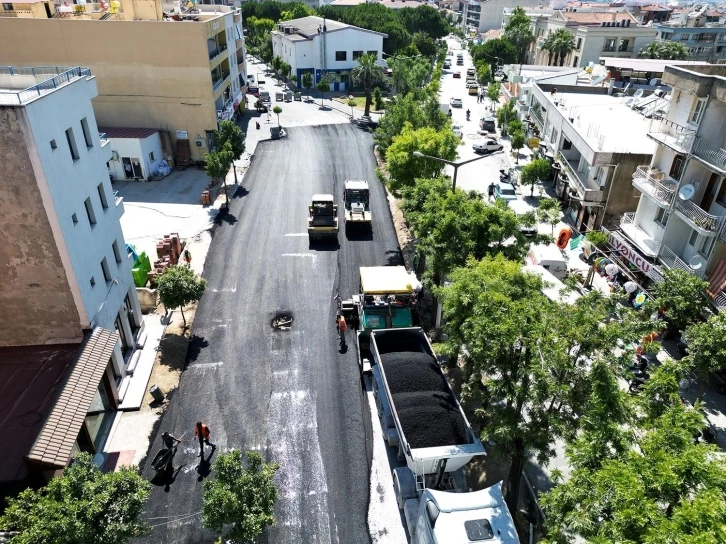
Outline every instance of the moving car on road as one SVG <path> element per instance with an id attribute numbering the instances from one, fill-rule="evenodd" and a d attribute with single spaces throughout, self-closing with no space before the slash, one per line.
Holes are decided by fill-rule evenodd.
<path id="1" fill-rule="evenodd" d="M 485 154 L 494 152 L 499 151 L 503 149 L 503 145 L 497 141 L 490 138 L 488 138 L 482 141 L 474 143 L 472 147 L 475 152 Z"/>
<path id="2" fill-rule="evenodd" d="M 443 66 L 443 68 L 447 69 L 451 68 L 451 62 L 449 60 L 445 60 Z"/>
<path id="3" fill-rule="evenodd" d="M 461 139 L 463 139 L 463 133 L 461 125 L 455 124 L 453 125 L 452 126 L 452 130 L 454 134 L 455 135 Z"/>
<path id="4" fill-rule="evenodd" d="M 497 182 L 490 186 L 490 195 L 496 199 L 500 198 L 506 201 L 510 201 L 517 200 L 517 198 L 514 186 L 512 184 L 501 182 Z"/>
<path id="5" fill-rule="evenodd" d="M 496 132 L 496 122 L 494 116 L 488 116 L 480 119 L 480 129 L 488 132 L 492 133 Z"/>
<path id="6" fill-rule="evenodd" d="M 453 72 L 453 78 L 461 78 L 461 73 L 457 71 L 455 72 Z"/>
<path id="7" fill-rule="evenodd" d="M 474 77 L 476 74 L 476 72 L 474 68 L 471 68 L 467 69 L 467 76 L 469 76 Z"/>
<path id="8" fill-rule="evenodd" d="M 459 107 L 459 108 L 463 107 L 463 103 L 461 98 L 451 98 L 450 101 L 450 106 L 453 107 Z"/>

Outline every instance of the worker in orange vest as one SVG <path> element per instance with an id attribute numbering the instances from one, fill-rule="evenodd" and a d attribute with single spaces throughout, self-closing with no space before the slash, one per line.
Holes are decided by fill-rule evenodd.
<path id="1" fill-rule="evenodd" d="M 197 421 L 195 429 L 195 435 L 199 440 L 200 451 L 199 456 L 203 457 L 205 443 L 212 447 L 212 451 L 216 450 L 216 445 L 209 441 L 211 434 L 209 427 L 200 421 Z"/>
<path id="2" fill-rule="evenodd" d="M 338 329 L 340 336 L 341 345 L 345 346 L 345 333 L 347 330 L 347 325 L 346 321 L 344 317 L 341 313 L 338 313 L 336 319 L 336 325 Z"/>

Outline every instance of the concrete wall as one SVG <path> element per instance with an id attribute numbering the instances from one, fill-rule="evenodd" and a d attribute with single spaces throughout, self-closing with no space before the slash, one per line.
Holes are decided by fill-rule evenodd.
<path id="1" fill-rule="evenodd" d="M 121 180 L 126 179 L 122 158 L 127 157 L 133 159 L 138 159 L 143 172 L 143 179 L 147 179 L 156 169 L 163 158 L 160 137 L 158 132 L 144 139 L 135 138 L 111 138 L 110 141 L 111 150 L 116 152 L 118 156 L 118 160 L 109 160 L 110 171 L 116 178 Z M 152 151 L 154 156 L 154 160 L 150 162 L 149 155 Z"/>
<path id="2" fill-rule="evenodd" d="M 328 70 L 348 70 L 357 65 L 352 56 L 353 51 L 377 51 L 377 57 L 380 64 L 384 65 L 382 54 L 383 37 L 378 34 L 351 28 L 325 33 L 325 53 L 326 61 L 324 65 L 320 60 L 321 49 L 320 44 L 321 37 L 317 36 L 314 39 L 314 53 L 316 57 L 316 65 L 320 68 L 324 67 Z M 336 51 L 346 51 L 346 61 L 336 61 Z"/>
<path id="3" fill-rule="evenodd" d="M 0 107 L 0 154 L 3 158 L 3 166 L 0 170 L 0 281 L 0 291 L 0 345 L 4 346 L 70 342 L 80 342 L 83 338 L 81 321 L 68 280 L 35 177 L 27 144 L 31 142 L 28 123 L 22 108 Z"/>
<path id="4" fill-rule="evenodd" d="M 612 155 L 612 164 L 617 166 L 608 167 L 613 173 L 608 175 L 613 176 L 606 185 L 604 189 L 604 195 L 606 200 L 605 217 L 605 222 L 618 221 L 623 214 L 629 212 L 635 212 L 638 208 L 641 192 L 633 186 L 632 179 L 637 167 L 641 165 L 650 163 L 652 155 L 625 154 L 621 153 Z"/>
<path id="5" fill-rule="evenodd" d="M 22 19 L 0 18 L 0 65 L 35 66 L 87 66 L 97 78 L 99 95 L 93 102 L 98 122 L 103 126 L 129 126 L 155 128 L 169 131 L 172 136 L 172 146 L 176 145 L 176 130 L 187 130 L 191 140 L 205 137 L 205 130 L 216 130 L 217 123 L 204 23 L 187 22 L 49 19 Z M 205 150 L 192 145 L 193 160 L 202 160 Z"/>
<path id="6" fill-rule="evenodd" d="M 478 28 L 479 32 L 485 32 L 489 30 L 501 28 L 503 23 L 503 16 L 504 8 L 529 7 L 538 6 L 543 3 L 538 0 L 489 0 L 484 2 L 480 2 L 481 9 Z"/>

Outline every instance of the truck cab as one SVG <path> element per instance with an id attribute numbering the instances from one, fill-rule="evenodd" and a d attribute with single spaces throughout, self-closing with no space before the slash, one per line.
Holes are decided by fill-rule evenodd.
<path id="1" fill-rule="evenodd" d="M 345 211 L 345 215 L 346 229 L 350 223 L 366 225 L 370 225 L 371 221 L 371 214 L 369 198 L 369 183 L 365 180 L 346 180 L 344 186 L 344 192 L 343 196 Z"/>

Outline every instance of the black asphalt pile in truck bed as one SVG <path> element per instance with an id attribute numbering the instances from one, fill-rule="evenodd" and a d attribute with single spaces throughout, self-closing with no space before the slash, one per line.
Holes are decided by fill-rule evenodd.
<path id="1" fill-rule="evenodd" d="M 398 353 L 405 352 L 414 352 L 421 353 L 425 345 L 419 330 L 396 330 L 392 331 L 375 331 L 375 340 L 378 351 L 381 356 L 390 352 Z"/>
<path id="2" fill-rule="evenodd" d="M 415 352 L 398 352 L 381 355 L 383 369 L 404 434 L 412 448 L 422 448 L 464 444 L 468 443 L 466 424 L 446 383 L 445 378 L 434 358 L 425 353 Z"/>

